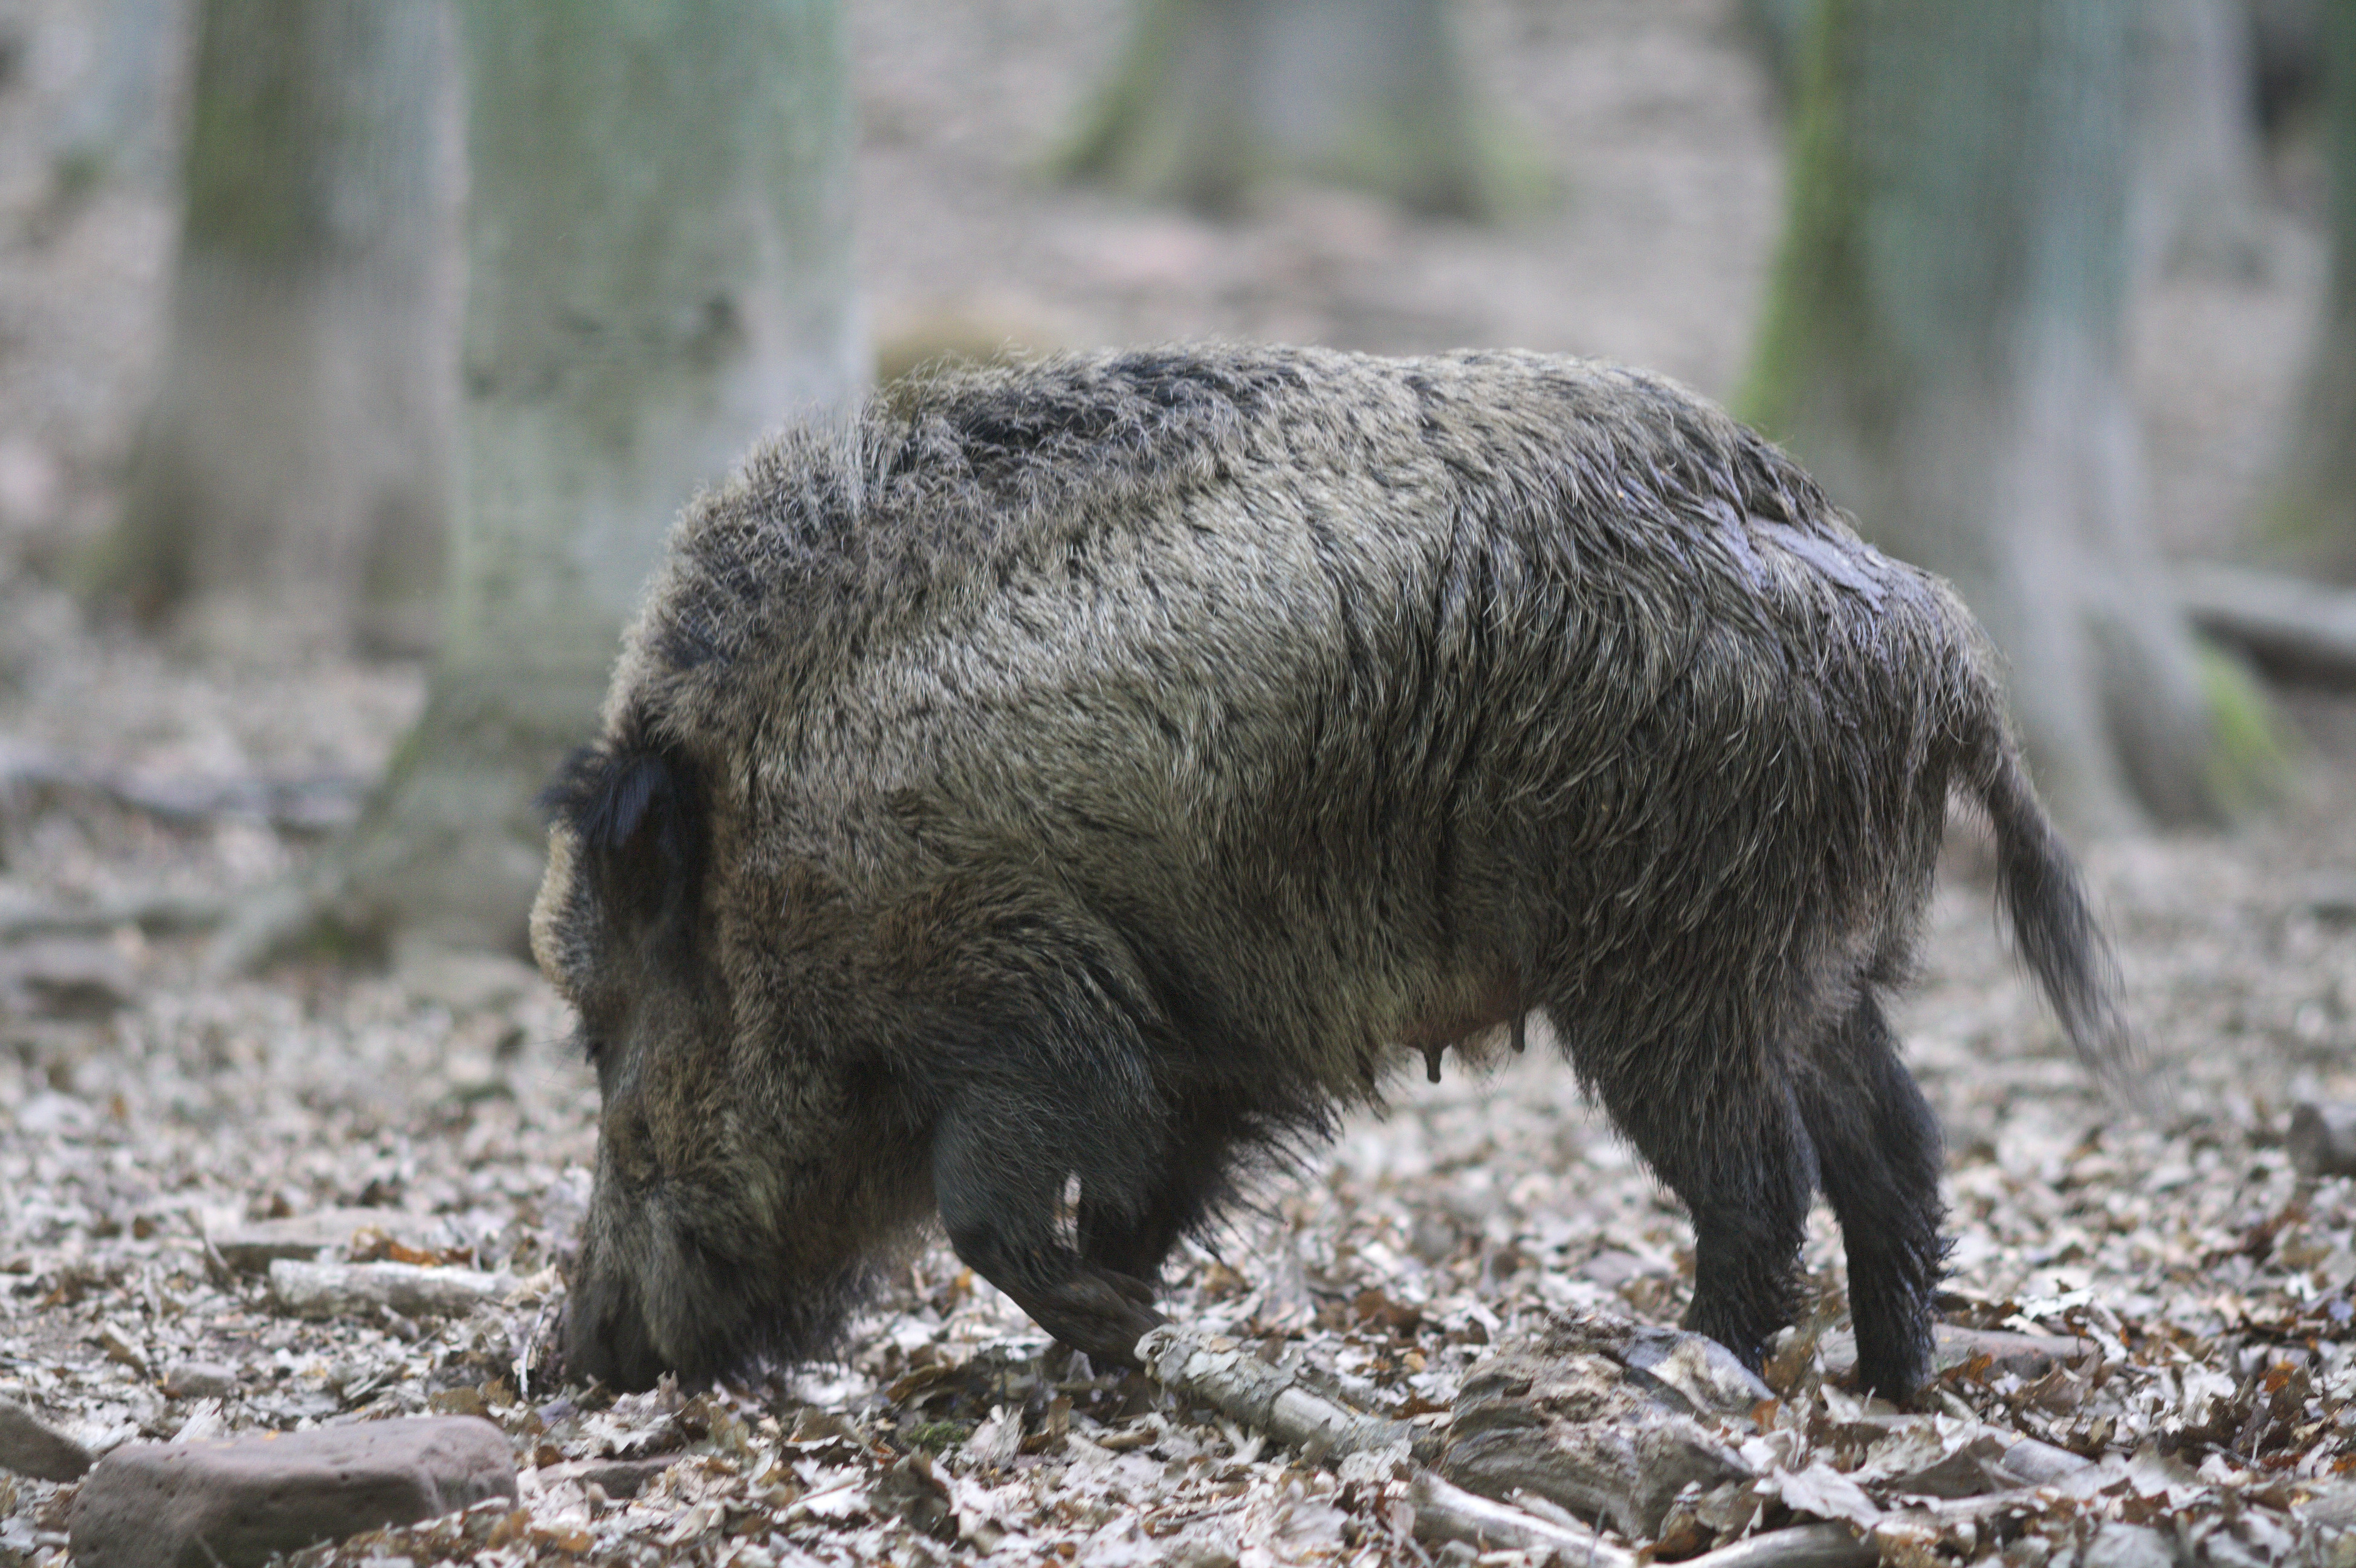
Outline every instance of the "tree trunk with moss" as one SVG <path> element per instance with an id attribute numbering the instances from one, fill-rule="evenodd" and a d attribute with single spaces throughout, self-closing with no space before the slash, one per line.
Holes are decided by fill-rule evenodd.
<path id="1" fill-rule="evenodd" d="M 2094 832 L 2217 819 L 2264 747 L 2254 693 L 2232 668 L 2197 647 L 2146 527 L 2145 467 L 2124 377 L 2125 311 L 2130 276 L 2131 5 L 2126 0 L 1826 0 L 1815 23 L 1795 140 L 1787 227 L 1762 346 L 1743 402 L 1745 413 L 1794 448 L 1879 544 L 1953 580 L 2008 660 L 2014 706 L 2040 785 L 2064 817 Z"/>
<path id="2" fill-rule="evenodd" d="M 699 487 L 719 483 L 757 437 L 792 417 L 841 417 L 864 376 L 852 302 L 849 199 L 852 136 L 841 26 L 834 0 L 471 0 L 461 5 L 469 82 L 472 184 L 463 403 L 465 470 L 442 642 L 424 714 L 350 842 L 285 908 L 260 908 L 230 937 L 225 960 L 248 962 L 327 920 L 351 939 L 523 951 L 525 918 L 544 861 L 545 833 L 533 800 L 568 750 L 593 738 L 620 632 L 659 557 L 670 522 Z"/>
<path id="3" fill-rule="evenodd" d="M 2294 419 L 2293 432 L 2265 519 L 2265 542 L 2286 563 L 2332 581 L 2356 585 L 2356 0 L 2329 0 L 2326 17 L 2325 130 L 2330 175 L 2330 274 L 2321 335 Z"/>
<path id="4" fill-rule="evenodd" d="M 164 379 L 137 444 L 124 514 L 84 564 L 92 596 L 126 603 L 145 619 L 188 618 L 204 641 L 235 648 L 285 640 L 421 648 L 433 626 L 449 499 L 459 281 L 458 216 L 462 179 L 451 19 L 443 0 L 206 0 L 198 19 L 191 117 L 184 158 L 184 208 Z"/>
<path id="5" fill-rule="evenodd" d="M 2259 72 L 2249 0 L 2144 0 L 2131 9 L 2133 201 L 2129 220 L 2133 253 L 2142 273 L 2192 271 L 2230 277 L 2252 275 L 2264 267 L 2264 185 Z M 1777 86 L 1790 99 L 1802 89 L 1815 14 L 1826 0 L 1740 0 L 1739 16 Z"/>
<path id="6" fill-rule="evenodd" d="M 1158 199 L 1177 200 L 1212 212 L 1233 209 L 1255 185 L 1272 177 L 1302 177 L 1363 187 L 1419 210 L 1480 219 L 1498 218 L 1532 204 L 1547 183 L 1535 156 L 1483 102 L 1467 72 L 1447 0 L 1141 0 L 1126 51 L 1064 161 L 1069 172 Z"/>

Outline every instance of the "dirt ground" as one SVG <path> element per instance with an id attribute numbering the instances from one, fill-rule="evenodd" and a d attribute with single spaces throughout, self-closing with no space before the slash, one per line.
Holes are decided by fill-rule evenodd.
<path id="1" fill-rule="evenodd" d="M 850 1359 L 694 1398 L 568 1395 L 530 1381 L 588 1182 L 595 1096 L 561 1009 L 534 976 L 494 959 L 382 974 L 301 966 L 247 982 L 206 979 L 201 936 L 174 930 L 168 903 L 262 884 L 315 850 L 417 707 L 417 669 L 247 655 L 232 663 L 85 621 L 55 584 L 61 562 L 110 515 L 155 359 L 173 218 L 156 158 L 62 202 L 51 159 L 101 48 L 95 0 L 0 0 L 0 1382 L 88 1446 L 436 1410 L 487 1412 L 518 1437 L 527 1508 L 351 1541 L 303 1561 L 931 1562 L 983 1554 L 1098 1563 L 1414 1560 L 1388 1476 L 1338 1477 L 1130 1382 L 1043 1360 L 1044 1338 L 936 1243 L 895 1269 Z M 1950 1437 L 1982 1422 L 2112 1464 L 2102 1483 L 1921 1547 L 1948 1561 L 2356 1561 L 2356 1545 L 2323 1523 L 2356 1456 L 2356 1189 L 2294 1173 L 2284 1136 L 2295 1103 L 2356 1096 L 2356 699 L 2286 692 L 2282 710 L 2305 751 L 2290 797 L 2239 830 L 2090 845 L 2165 1115 L 2138 1123 L 2091 1091 L 2008 959 L 1966 854 L 1945 880 L 1901 1030 L 1950 1139 L 1954 1322 L 2090 1338 L 2100 1362 L 2031 1380 L 1971 1364 L 1949 1372 L 1930 1403 Z M 1474 0 L 1466 17 L 1478 70 L 1560 173 L 1557 205 L 1504 231 L 1418 221 L 1335 190 L 1286 189 L 1222 224 L 1053 185 L 1041 169 L 1120 38 L 1119 0 L 851 0 L 862 143 L 859 249 L 878 343 L 1013 340 L 1038 347 L 1226 335 L 1389 350 L 1505 343 L 1627 359 L 1722 396 L 1742 369 L 1778 225 L 1777 107 L 1723 0 Z M 1492 1076 L 1399 1083 L 1390 1115 L 1363 1119 L 1173 1273 L 1173 1316 L 1310 1356 L 1364 1402 L 1404 1415 L 1445 1410 L 1470 1363 L 1532 1313 L 1601 1309 L 1673 1324 L 1691 1279 L 1689 1228 L 1541 1051 Z M 2137 306 L 2134 371 L 2150 441 L 2154 527 L 2178 553 L 2230 555 L 2294 388 L 2322 278 L 2311 169 L 2281 166 L 2253 266 L 2154 279 Z M 369 1207 L 407 1250 L 510 1276 L 503 1304 L 459 1319 L 300 1320 L 209 1243 L 249 1219 Z M 0 1563 L 60 1560 L 71 1487 L 0 1476 Z M 1785 1392 L 1779 1466 L 1857 1468 L 1823 1434 L 1846 1396 L 1809 1381 Z M 686 1459 L 628 1501 L 545 1466 L 676 1450 Z M 1720 1536 L 1810 1516 L 1808 1495 L 1772 1487 Z M 1837 1305 L 1837 1235 L 1819 1215 L 1809 1259 Z M 111 930 L 41 930 L 46 916 L 120 910 Z M 957 1539 L 938 1539 L 910 1495 L 951 1510 Z"/>

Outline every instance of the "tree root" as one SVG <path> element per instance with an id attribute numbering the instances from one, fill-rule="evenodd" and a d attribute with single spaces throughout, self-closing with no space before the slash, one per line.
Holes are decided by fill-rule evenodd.
<path id="1" fill-rule="evenodd" d="M 1355 1457 L 1392 1458 L 1392 1476 L 1408 1473 L 1415 1537 L 1430 1545 L 1460 1541 L 1483 1550 L 1547 1551 L 1556 1563 L 1590 1568 L 1637 1568 L 1637 1552 L 1615 1543 L 1546 1498 L 1515 1493 L 1513 1502 L 1476 1495 L 1428 1467 L 1442 1461 L 1440 1434 L 1405 1423 L 1365 1414 L 1310 1384 L 1303 1370 L 1266 1362 L 1248 1345 L 1165 1323 L 1140 1340 L 1136 1354 L 1148 1377 L 1248 1428 L 1300 1448 L 1313 1464 L 1335 1464 Z M 1768 1531 L 1687 1560 L 1690 1568 L 1862 1568 L 1879 1560 L 1877 1547 L 1843 1523 L 1819 1523 Z M 1640 1397 L 1655 1397 L 1641 1371 L 1634 1376 Z"/>
<path id="2" fill-rule="evenodd" d="M 2190 619 L 2205 633 L 2245 651 L 2261 667 L 2282 677 L 2339 686 L 2356 686 L 2356 592 L 2297 578 L 2211 564 L 2186 564 L 2176 568 L 2179 595 Z"/>

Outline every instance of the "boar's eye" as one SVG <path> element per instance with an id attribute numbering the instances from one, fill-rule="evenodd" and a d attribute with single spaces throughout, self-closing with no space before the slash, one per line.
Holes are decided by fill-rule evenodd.
<path id="1" fill-rule="evenodd" d="M 609 747 L 592 747 L 575 755 L 542 796 L 543 806 L 573 832 L 583 865 L 609 921 L 629 935 L 663 941 L 684 937 L 698 902 L 707 834 L 699 772 L 682 750 L 625 737 Z"/>

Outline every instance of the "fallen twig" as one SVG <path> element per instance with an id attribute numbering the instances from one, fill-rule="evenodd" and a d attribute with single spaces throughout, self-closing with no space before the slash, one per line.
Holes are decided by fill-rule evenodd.
<path id="1" fill-rule="evenodd" d="M 564 1484 L 595 1485 L 610 1498 L 628 1498 L 636 1496 L 648 1482 L 681 1459 L 681 1454 L 672 1453 L 644 1458 L 604 1458 L 562 1462 L 530 1471 L 538 1488 L 544 1489 Z"/>
<path id="2" fill-rule="evenodd" d="M 1405 1423 L 1367 1415 L 1307 1386 L 1295 1370 L 1264 1361 L 1252 1349 L 1236 1342 L 1165 1323 L 1141 1337 L 1135 1351 L 1148 1376 L 1173 1391 L 1212 1407 L 1240 1423 L 1324 1460 L 1396 1447 L 1427 1460 L 1437 1452 L 1432 1436 Z"/>
<path id="3" fill-rule="evenodd" d="M 273 1262 L 283 1260 L 314 1262 L 328 1251 L 350 1246 L 369 1232 L 418 1250 L 432 1246 L 436 1234 L 445 1234 L 438 1219 L 388 1208 L 337 1208 L 279 1219 L 230 1223 L 206 1231 L 204 1237 L 228 1268 L 249 1273 L 266 1273 Z M 393 1262 L 420 1262 L 395 1257 Z"/>
<path id="4" fill-rule="evenodd" d="M 1248 1345 L 1165 1324 L 1141 1338 L 1136 1352 L 1148 1375 L 1162 1385 L 1216 1410 L 1240 1424 L 1299 1448 L 1318 1463 L 1386 1451 L 1429 1464 L 1439 1458 L 1439 1436 L 1405 1423 L 1359 1412 L 1305 1383 L 1298 1370 L 1265 1361 Z M 1485 1547 L 1554 1550 L 1561 1562 L 1607 1568 L 1633 1568 L 1637 1557 L 1557 1509 L 1558 1518 L 1543 1518 L 1526 1509 L 1475 1495 L 1419 1465 L 1410 1491 L 1419 1539 L 1466 1541 Z M 1837 1568 L 1873 1560 L 1869 1548 L 1862 1557 L 1758 1556 L 1733 1560 L 1783 1568 Z M 1815 1536 L 1792 1546 L 1816 1552 Z M 1806 1536 L 1806 1531 L 1783 1531 L 1778 1536 Z"/>
<path id="5" fill-rule="evenodd" d="M 1553 1550 L 1563 1563 L 1602 1568 L 1636 1568 L 1636 1553 L 1604 1541 L 1592 1531 L 1543 1519 L 1528 1511 L 1466 1491 L 1428 1470 L 1419 1470 L 1412 1481 L 1408 1498 L 1415 1514 L 1414 1534 L 1430 1545 L 1460 1540 L 1480 1550 Z"/>
<path id="6" fill-rule="evenodd" d="M 318 1319 L 348 1316 L 371 1317 L 383 1308 L 404 1316 L 460 1316 L 504 1296 L 516 1283 L 509 1276 L 455 1267 L 427 1267 L 396 1262 L 323 1263 L 280 1259 L 269 1264 L 270 1293 L 278 1309 L 292 1316 Z"/>
<path id="7" fill-rule="evenodd" d="M 1468 1380 L 1445 1435 L 1359 1412 L 1315 1386 L 1301 1368 L 1266 1361 L 1251 1346 L 1166 1324 L 1141 1339 L 1137 1353 L 1149 1377 L 1250 1429 L 1301 1449 L 1313 1463 L 1389 1454 L 1408 1479 L 1415 1535 L 1422 1541 L 1551 1553 L 1556 1563 L 1634 1568 L 1639 1555 L 1582 1521 L 1590 1512 L 1635 1541 L 1657 1534 L 1668 1499 L 1748 1479 L 1753 1471 L 1686 1412 L 1738 1414 L 1763 1388 L 1719 1348 L 1696 1337 L 1583 1314 L 1556 1316 L 1490 1360 Z M 1987 1427 L 1979 1440 L 1991 1449 L 1974 1470 L 1912 1478 L 1929 1489 L 1970 1487 L 1972 1495 L 1920 1499 L 1914 1509 L 1883 1512 L 1852 1487 L 1857 1510 L 1832 1520 L 1763 1532 L 1686 1560 L 1690 1568 L 1862 1568 L 1879 1560 L 1879 1547 L 1859 1530 L 1927 1529 L 2039 1503 L 2039 1487 L 2091 1462 L 2046 1444 Z M 1956 1335 L 1952 1348 L 2065 1359 L 2084 1342 L 2037 1337 Z M 1795 1505 L 1803 1514 L 1824 1511 L 1818 1499 Z"/>
<path id="8" fill-rule="evenodd" d="M 1637 1553 L 1587 1530 L 1466 1491 L 1429 1471 L 1419 1471 L 1411 1485 L 1408 1498 L 1415 1512 L 1414 1535 L 1428 1545 L 1461 1541 L 1480 1550 L 1550 1551 L 1558 1568 L 1633 1568 L 1641 1561 Z M 1676 1568 L 1868 1568 L 1880 1560 L 1878 1548 L 1841 1523 L 1815 1523 L 1769 1531 L 1682 1561 Z"/>
<path id="9" fill-rule="evenodd" d="M 1934 1327 L 1933 1369 L 1942 1371 L 1986 1358 L 1991 1371 L 2013 1373 L 2029 1381 L 2044 1375 L 2058 1366 L 2073 1366 L 2100 1357 L 2097 1344 L 2084 1337 L 1976 1329 L 1941 1323 Z M 1856 1360 L 1854 1334 L 1841 1330 L 1826 1334 L 1822 1340 L 1822 1359 L 1825 1375 L 1837 1380 L 1853 1375 Z"/>
<path id="10" fill-rule="evenodd" d="M 1676 1568 L 1869 1568 L 1882 1559 L 1875 1543 L 1859 1538 L 1845 1524 L 1824 1522 L 1771 1530 L 1682 1561 Z"/>

